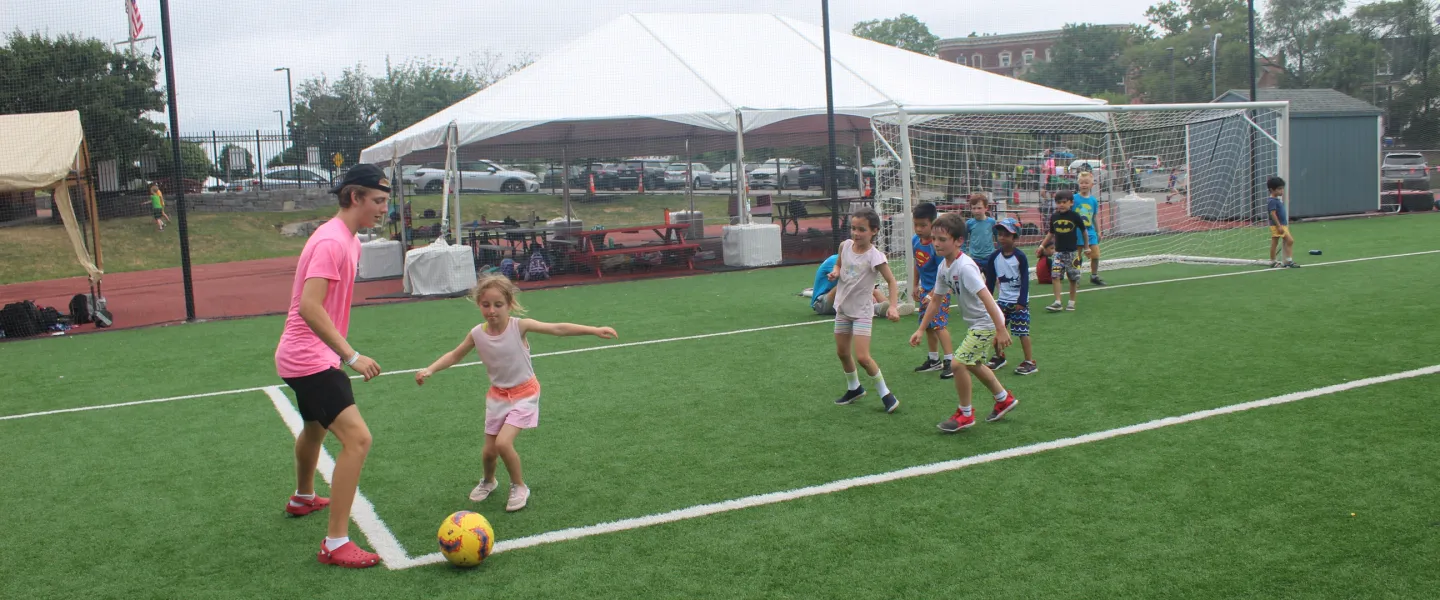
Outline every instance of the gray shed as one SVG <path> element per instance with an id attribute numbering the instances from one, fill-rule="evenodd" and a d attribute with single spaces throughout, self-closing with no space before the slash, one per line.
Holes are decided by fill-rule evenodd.
<path id="1" fill-rule="evenodd" d="M 1379 209 L 1380 199 L 1380 169 L 1382 126 L 1380 108 L 1332 89 L 1265 89 L 1259 91 L 1260 101 L 1290 101 L 1288 194 L 1291 216 L 1297 218 L 1361 213 Z M 1217 98 L 1215 102 L 1241 102 L 1250 100 L 1248 90 L 1229 90 Z M 1259 183 L 1260 193 L 1264 194 L 1264 185 Z M 1257 173 L 1257 179 L 1263 180 L 1265 175 Z"/>

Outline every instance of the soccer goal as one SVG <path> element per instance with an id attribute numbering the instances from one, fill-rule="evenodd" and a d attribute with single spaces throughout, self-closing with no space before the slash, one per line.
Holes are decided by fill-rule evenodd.
<path id="1" fill-rule="evenodd" d="M 932 201 L 944 212 L 967 211 L 966 197 L 975 191 L 988 194 L 995 219 L 1014 218 L 1021 223 L 1022 245 L 1033 246 L 1043 239 L 1057 191 L 1075 191 L 1080 173 L 1090 172 L 1101 208 L 1096 216 L 1103 251 L 1101 266 L 1106 269 L 1167 263 L 1262 265 L 1268 256 L 1266 180 L 1275 174 L 1288 179 L 1288 102 L 1258 102 L 1186 105 L 1057 106 L 1007 106 L 906 110 L 881 114 L 872 118 L 876 149 L 876 207 L 885 222 L 881 241 L 896 273 L 910 273 L 911 206 Z"/>

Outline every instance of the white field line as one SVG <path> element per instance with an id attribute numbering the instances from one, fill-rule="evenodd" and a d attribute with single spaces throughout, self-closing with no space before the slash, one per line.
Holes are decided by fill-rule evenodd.
<path id="1" fill-rule="evenodd" d="M 393 569 L 411 566 L 406 552 L 398 540 L 379 517 L 372 503 L 357 489 L 350 516 L 380 556 L 387 568 Z M 279 386 L 268 386 L 263 389 L 294 436 L 298 436 L 303 428 L 303 419 Z M 326 449 L 322 446 L 317 468 L 327 484 L 331 483 L 335 464 L 333 459 Z"/>
<path id="2" fill-rule="evenodd" d="M 536 354 L 533 358 L 615 349 L 654 344 L 684 341 L 820 324 L 831 323 L 831 320 L 813 320 L 803 322 L 714 333 L 608 345 Z M 138 405 L 252 392 L 264 390 L 265 386 L 147 400 L 0 416 L 0 421 L 75 412 L 115 408 Z M 1285 270 L 1267 268 L 1254 270 L 1205 275 L 1146 282 L 1113 285 L 1080 289 L 1077 293 L 1083 293 L 1165 283 L 1172 283 Z M 1367 261 L 1407 257 L 1440 253 L 1440 249 L 1427 251 L 1306 264 L 1304 268 L 1336 265 Z M 403 370 L 382 372 L 381 376 L 415 373 L 420 369 Z M 458 364 L 454 367 L 476 366 L 483 363 L 477 361 Z M 1030 297 L 1047 296 L 1052 294 L 1032 293 Z M 360 379 L 358 375 L 350 379 Z"/>
<path id="3" fill-rule="evenodd" d="M 1289 403 L 1384 383 L 1440 373 L 1440 364 L 1427 367 L 1364 379 L 1171 417 L 1104 431 L 1012 448 L 965 458 L 928 464 L 882 473 L 834 481 L 829 483 L 796 489 L 751 496 L 715 503 L 699 505 L 667 512 L 587 526 L 564 529 L 500 542 L 494 548 L 497 553 L 636 529 L 839 492 L 845 490 L 953 471 L 976 465 L 1086 444 L 1254 409 Z M 443 562 L 443 556 L 437 552 L 409 559 L 406 568 Z"/>

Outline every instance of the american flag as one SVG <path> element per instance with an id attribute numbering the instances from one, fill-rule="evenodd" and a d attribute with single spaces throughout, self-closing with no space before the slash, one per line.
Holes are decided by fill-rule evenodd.
<path id="1" fill-rule="evenodd" d="M 129 24 L 130 39 L 137 39 L 143 31 L 144 26 L 136 0 L 125 0 L 126 4 L 126 13 L 128 18 Z"/>

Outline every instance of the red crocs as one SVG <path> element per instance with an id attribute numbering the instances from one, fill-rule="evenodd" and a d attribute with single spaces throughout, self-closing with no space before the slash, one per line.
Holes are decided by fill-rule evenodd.
<path id="1" fill-rule="evenodd" d="M 310 499 L 292 495 L 286 505 L 285 510 L 288 513 L 295 516 L 304 516 L 316 511 L 322 510 L 328 506 L 330 499 L 316 496 Z"/>
<path id="2" fill-rule="evenodd" d="M 368 568 L 379 564 L 380 558 L 377 554 L 366 551 L 362 549 L 352 541 L 346 543 L 332 551 L 328 551 L 322 539 L 321 549 L 317 556 L 318 561 L 323 564 L 334 565 L 347 568 Z"/>

